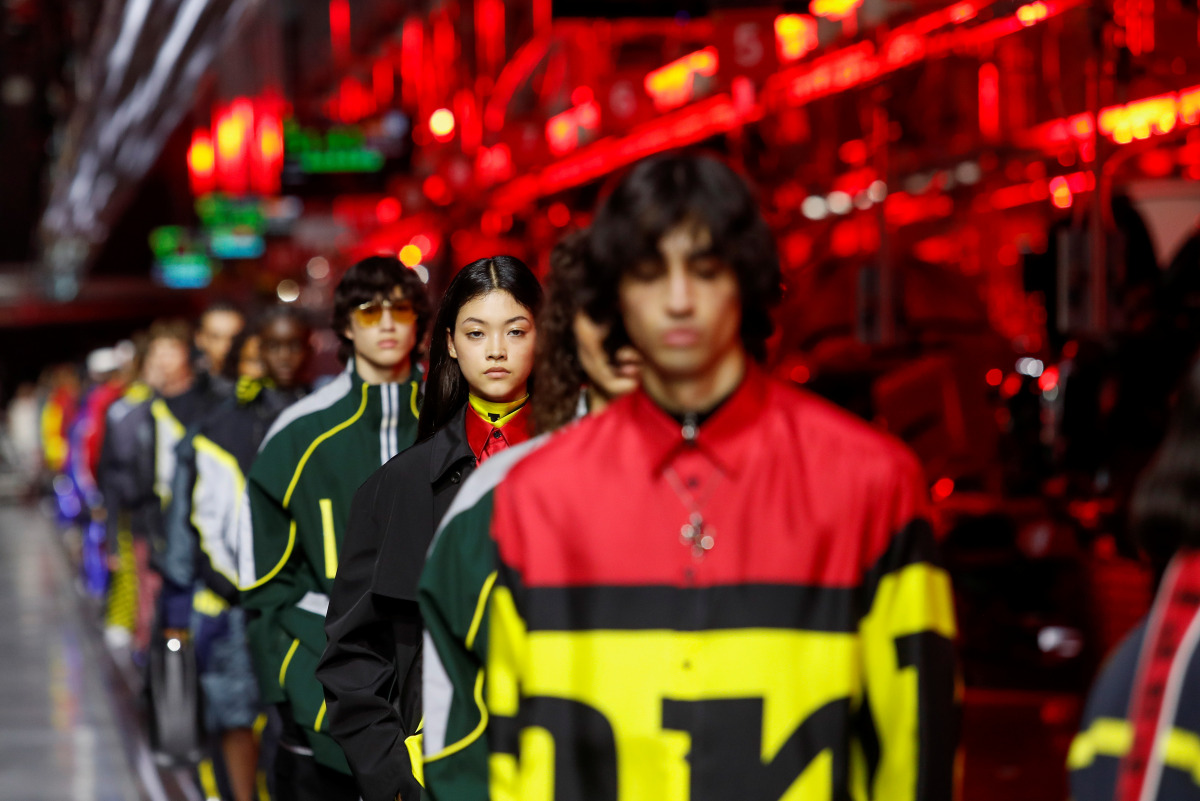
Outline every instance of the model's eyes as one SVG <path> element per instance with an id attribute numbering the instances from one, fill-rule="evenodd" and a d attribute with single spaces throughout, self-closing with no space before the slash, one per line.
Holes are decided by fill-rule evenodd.
<path id="1" fill-rule="evenodd" d="M 524 336 L 528 333 L 525 329 L 516 328 L 515 329 L 511 329 L 508 333 L 509 336 L 516 337 L 520 337 Z"/>
<path id="2" fill-rule="evenodd" d="M 629 277 L 635 280 L 647 282 L 655 280 L 666 274 L 666 265 L 661 259 L 644 259 L 635 263 L 628 273 Z"/>
<path id="3" fill-rule="evenodd" d="M 691 259 L 689 265 L 691 272 L 697 277 L 703 279 L 713 279 L 720 275 L 725 269 L 725 264 L 721 260 L 714 256 L 699 256 Z"/>
<path id="4" fill-rule="evenodd" d="M 465 332 L 465 336 L 470 339 L 481 339 L 485 336 L 483 332 L 479 330 L 473 330 Z"/>

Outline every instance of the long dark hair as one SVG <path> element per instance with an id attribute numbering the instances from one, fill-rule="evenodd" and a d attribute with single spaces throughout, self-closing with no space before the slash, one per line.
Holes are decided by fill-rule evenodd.
<path id="1" fill-rule="evenodd" d="M 1130 503 L 1130 522 L 1134 540 L 1143 550 L 1151 561 L 1157 577 L 1161 577 L 1172 555 L 1181 548 L 1192 549 L 1200 548 L 1200 361 L 1195 361 L 1185 378 L 1163 443 L 1135 486 Z"/>
<path id="2" fill-rule="evenodd" d="M 587 378 L 579 358 L 574 326 L 575 317 L 584 307 L 592 295 L 586 289 L 584 253 L 587 231 L 573 231 L 551 250 L 545 302 L 537 323 L 534 370 L 538 389 L 537 401 L 532 410 L 533 427 L 539 434 L 555 430 L 572 420 L 576 413 L 580 391 Z"/>
<path id="3" fill-rule="evenodd" d="M 613 326 L 605 346 L 613 352 L 627 341 L 619 309 L 617 290 L 621 277 L 644 259 L 660 259 L 658 244 L 664 234 L 681 223 L 695 223 L 709 229 L 714 254 L 730 265 L 738 280 L 742 309 L 741 338 L 746 351 L 759 362 L 766 360 L 766 340 L 774 330 L 769 311 L 781 298 L 781 272 L 774 239 L 746 182 L 728 166 L 710 155 L 676 154 L 649 158 L 636 164 L 620 181 L 599 207 L 589 236 L 587 281 L 595 295 L 586 308 L 593 320 Z"/>
<path id="4" fill-rule="evenodd" d="M 522 261 L 512 256 L 499 255 L 474 261 L 462 268 L 449 284 L 435 318 L 431 335 L 429 365 L 424 399 L 418 423 L 417 441 L 427 439 L 450 421 L 461 406 L 468 401 L 469 387 L 456 360 L 450 356 L 446 332 L 453 333 L 460 309 L 467 303 L 492 291 L 505 291 L 536 317 L 542 302 L 542 289 L 535 275 Z"/>

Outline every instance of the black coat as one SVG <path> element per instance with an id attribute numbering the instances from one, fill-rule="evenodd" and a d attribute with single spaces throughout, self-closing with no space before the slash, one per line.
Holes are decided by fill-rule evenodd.
<path id="1" fill-rule="evenodd" d="M 369 477 L 354 497 L 325 624 L 328 643 L 315 673 L 324 687 L 331 734 L 343 748 L 365 801 L 390 801 L 398 795 L 405 801 L 421 797 L 405 740 L 417 732 L 421 714 L 421 622 L 417 601 L 417 583 L 435 530 L 476 461 L 465 437 L 465 407 L 433 437 L 416 444 L 388 461 Z"/>

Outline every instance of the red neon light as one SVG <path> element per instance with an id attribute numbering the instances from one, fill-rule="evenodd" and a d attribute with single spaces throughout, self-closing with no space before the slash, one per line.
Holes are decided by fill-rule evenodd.
<path id="1" fill-rule="evenodd" d="M 1038 380 L 1038 387 L 1043 391 L 1050 391 L 1058 387 L 1059 381 L 1059 369 L 1055 366 L 1049 366 L 1044 369 Z"/>
<path id="2" fill-rule="evenodd" d="M 976 7 L 971 2 L 961 2 L 951 7 L 949 11 L 950 18 L 953 23 L 958 24 L 969 20 L 975 17 L 977 13 Z"/>
<path id="3" fill-rule="evenodd" d="M 401 69 L 403 100 L 405 106 L 410 109 L 417 109 L 419 100 L 419 89 L 422 79 L 424 30 L 421 18 L 414 15 L 407 18 L 403 25 L 401 37 Z"/>
<path id="4" fill-rule="evenodd" d="M 252 152 L 251 184 L 254 191 L 264 195 L 277 194 L 280 189 L 284 150 L 282 127 L 278 112 L 261 107 L 257 121 L 257 146 Z"/>
<path id="5" fill-rule="evenodd" d="M 1004 375 L 1002 371 L 996 367 L 987 372 L 986 377 L 986 381 L 988 385 L 995 387 L 999 386 L 1002 383 Z"/>
<path id="6" fill-rule="evenodd" d="M 918 196 L 903 192 L 896 192 L 888 195 L 884 202 L 885 219 L 888 225 L 896 228 L 906 226 L 921 221 L 949 217 L 954 211 L 954 201 L 949 195 L 928 195 Z"/>
<path id="7" fill-rule="evenodd" d="M 715 76 L 718 68 L 718 55 L 715 47 L 707 47 L 676 60 L 647 74 L 644 83 L 645 88 L 659 111 L 666 111 L 680 106 L 695 98 L 698 92 L 695 84 L 697 76 L 708 78 Z"/>
<path id="8" fill-rule="evenodd" d="M 441 205 L 448 203 L 451 198 L 448 186 L 444 178 L 439 175 L 435 174 L 428 177 L 423 183 L 423 192 L 430 200 Z"/>
<path id="9" fill-rule="evenodd" d="M 489 185 L 507 180 L 512 177 L 513 169 L 511 152 L 507 144 L 501 143 L 489 148 L 482 146 L 477 153 L 476 162 L 476 174 L 482 184 Z"/>
<path id="10" fill-rule="evenodd" d="M 655 153 L 696 143 L 716 134 L 727 132 L 743 122 L 728 95 L 722 94 L 653 121 L 636 129 L 625 137 L 603 139 L 543 169 L 538 173 L 521 177 L 498 189 L 493 196 L 494 207 L 503 210 L 521 208 L 540 196 L 549 195 L 594 179 Z"/>
<path id="11" fill-rule="evenodd" d="M 417 234 L 411 238 L 411 244 L 420 249 L 425 258 L 429 258 L 436 250 L 436 246 L 434 241 L 428 236 L 424 234 Z"/>
<path id="12" fill-rule="evenodd" d="M 1099 131 L 1118 145 L 1171 132 L 1180 124 L 1193 126 L 1200 122 L 1200 86 L 1194 86 L 1175 93 L 1141 99 L 1122 105 L 1101 109 L 1098 125 Z M 1089 111 L 1064 119 L 1052 120 L 1032 130 L 1027 138 L 1037 145 L 1060 145 L 1073 139 L 1088 145 L 1095 124 Z"/>
<path id="13" fill-rule="evenodd" d="M 348 123 L 355 122 L 369 116 L 377 110 L 377 104 L 375 94 L 362 83 L 355 78 L 348 76 L 341 80 L 337 94 L 327 103 L 327 112 L 330 117 Z"/>
<path id="14" fill-rule="evenodd" d="M 498 133 L 504 129 L 507 107 L 516 91 L 532 73 L 549 49 L 550 41 L 548 37 L 539 37 L 528 42 L 518 50 L 497 79 L 495 87 L 484 113 L 484 125 L 487 130 Z"/>
<path id="15" fill-rule="evenodd" d="M 394 94 L 394 71 L 391 60 L 385 56 L 376 60 L 372 67 L 372 87 L 376 101 L 382 105 L 390 102 Z"/>
<path id="16" fill-rule="evenodd" d="M 776 43 L 779 60 L 784 63 L 798 60 L 818 46 L 817 23 L 813 16 L 802 14 L 784 14 L 775 18 Z"/>
<path id="17" fill-rule="evenodd" d="M 547 217 L 551 224 L 557 227 L 564 227 L 569 224 L 571 217 L 570 211 L 564 203 L 560 202 L 556 202 L 550 206 L 547 212 Z"/>
<path id="18" fill-rule="evenodd" d="M 562 155 L 573 150 L 578 146 L 581 132 L 593 133 L 599 126 L 600 114 L 598 104 L 594 101 L 589 101 L 552 117 L 545 126 L 545 134 L 551 150 L 555 155 Z"/>
<path id="19" fill-rule="evenodd" d="M 982 65 L 979 70 L 978 85 L 978 112 L 980 133 L 987 139 L 996 139 L 1000 137 L 999 82 L 999 72 L 996 64 L 988 62 Z"/>
<path id="20" fill-rule="evenodd" d="M 874 56 L 876 51 L 872 42 L 865 41 L 853 46 L 818 59 L 801 75 L 794 79 L 788 87 L 788 96 L 793 104 L 800 105 L 822 97 L 842 91 L 876 76 L 881 68 Z"/>
<path id="21" fill-rule="evenodd" d="M 1030 3 L 1022 6 L 1017 9 L 1016 16 L 1022 25 L 1028 27 L 1046 19 L 1049 14 L 1049 10 L 1046 4 L 1040 0 L 1036 2 Z"/>
<path id="22" fill-rule="evenodd" d="M 254 126 L 254 114 L 252 105 L 247 98 L 239 98 L 215 115 L 216 151 L 215 156 L 216 182 L 219 187 L 231 193 L 238 194 L 244 193 L 248 187 L 248 149 Z"/>
<path id="23" fill-rule="evenodd" d="M 1049 188 L 1052 203 L 1056 208 L 1063 209 L 1069 208 L 1073 202 L 1073 195 L 1067 179 L 1061 176 L 1052 179 L 1049 184 Z"/>
<path id="24" fill-rule="evenodd" d="M 892 37 L 888 42 L 885 54 L 885 59 L 889 67 L 897 68 L 911 64 L 923 59 L 926 51 L 923 39 L 917 35 L 905 33 Z"/>
<path id="25" fill-rule="evenodd" d="M 955 488 L 955 482 L 951 479 L 947 477 L 943 477 L 933 484 L 932 492 L 933 496 L 940 500 L 944 500 L 952 494 Z"/>
<path id="26" fill-rule="evenodd" d="M 331 45 L 335 58 L 341 59 L 347 56 L 350 50 L 350 9 L 349 0 L 329 0 L 329 18 Z"/>
<path id="27" fill-rule="evenodd" d="M 769 80 L 766 94 L 775 105 L 799 106 L 878 78 L 911 64 L 917 59 L 938 57 L 979 47 L 1022 29 L 1025 25 L 1015 16 L 1002 18 L 968 29 L 952 29 L 936 35 L 930 32 L 947 25 L 956 25 L 973 18 L 989 2 L 968 0 L 937 12 L 895 29 L 883 41 L 877 50 L 872 42 L 864 41 L 831 53 L 816 60 L 778 73 Z M 1082 4 L 1083 0 L 1056 0 L 1049 2 L 1037 1 L 1025 15 L 1033 14 L 1038 22 L 1063 13 Z M 894 43 L 901 37 L 911 35 L 925 36 L 923 51 Z"/>
<path id="28" fill-rule="evenodd" d="M 197 196 L 213 191 L 215 187 L 214 177 L 215 155 L 211 134 L 206 129 L 195 129 L 193 133 L 187 156 L 187 162 L 192 193 Z"/>
<path id="29" fill-rule="evenodd" d="M 386 225 L 395 222 L 400 219 L 402 212 L 402 208 L 400 202 L 396 198 L 390 197 L 385 197 L 378 202 L 375 209 L 376 217 L 380 224 Z"/>
<path id="30" fill-rule="evenodd" d="M 470 89 L 462 89 L 455 93 L 453 100 L 453 108 L 456 125 L 458 129 L 463 151 L 466 155 L 473 155 L 481 145 L 483 132 L 481 116 L 478 111 L 475 94 Z"/>
<path id="31" fill-rule="evenodd" d="M 1175 128 L 1179 115 L 1179 105 L 1176 94 L 1153 97 L 1120 106 L 1103 109 L 1098 118 L 1098 129 L 1118 144 L 1127 144 L 1135 139 L 1142 140 L 1147 139 L 1154 134 L 1167 134 Z"/>
<path id="32" fill-rule="evenodd" d="M 996 210 L 1005 210 L 1032 203 L 1045 201 L 1049 197 L 1055 204 L 1066 203 L 1062 208 L 1070 207 L 1075 195 L 1091 191 L 1095 188 L 1095 176 L 1091 171 L 1073 173 L 1063 176 L 1059 176 L 1049 181 L 1042 179 L 998 189 L 985 199 L 986 205 Z"/>
<path id="33" fill-rule="evenodd" d="M 503 0 L 475 0 L 475 28 L 477 56 L 485 72 L 490 75 L 494 75 L 504 61 L 505 51 L 505 10 Z"/>
<path id="34" fill-rule="evenodd" d="M 853 14 L 862 4 L 862 0 L 811 0 L 810 9 L 813 15 L 832 21 L 841 21 Z"/>

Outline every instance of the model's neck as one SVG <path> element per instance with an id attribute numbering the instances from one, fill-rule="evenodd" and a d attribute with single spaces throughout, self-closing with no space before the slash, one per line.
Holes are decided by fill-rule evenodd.
<path id="1" fill-rule="evenodd" d="M 406 359 L 394 366 L 384 366 L 372 363 L 356 355 L 354 362 L 356 373 L 367 385 L 376 385 L 388 383 L 398 383 L 408 380 L 411 372 L 411 359 Z"/>
<path id="2" fill-rule="evenodd" d="M 660 407 L 671 414 L 702 413 L 711 409 L 733 393 L 743 379 L 746 369 L 746 353 L 739 347 L 702 373 L 686 376 L 670 375 L 657 372 L 650 364 L 643 371 L 642 382 L 647 395 Z"/>
<path id="3" fill-rule="evenodd" d="M 595 414 L 604 411 L 611 404 L 612 400 L 608 395 L 600 391 L 594 384 L 589 384 L 586 390 L 587 396 L 587 409 L 589 414 Z"/>

